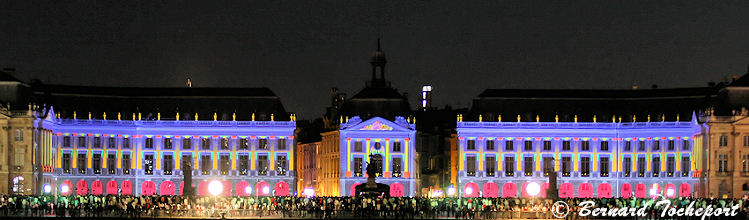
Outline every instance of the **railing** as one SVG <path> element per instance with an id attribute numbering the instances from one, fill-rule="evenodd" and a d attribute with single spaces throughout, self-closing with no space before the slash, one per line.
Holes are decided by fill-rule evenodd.
<path id="1" fill-rule="evenodd" d="M 223 127 L 296 127 L 296 121 L 192 121 L 186 120 L 182 121 L 170 120 L 145 121 L 141 120 L 136 121 L 126 120 L 112 120 L 90 119 L 92 120 L 84 119 L 60 119 L 60 123 L 64 125 L 91 125 L 114 126 L 144 126 L 167 127 L 216 127 L 214 126 Z"/>
<path id="2" fill-rule="evenodd" d="M 691 127 L 695 125 L 690 122 L 631 122 L 623 123 L 601 122 L 457 122 L 457 128 L 637 128 L 660 127 Z"/>

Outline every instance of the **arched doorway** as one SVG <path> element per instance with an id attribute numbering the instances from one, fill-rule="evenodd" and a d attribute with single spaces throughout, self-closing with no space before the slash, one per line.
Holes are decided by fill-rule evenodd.
<path id="1" fill-rule="evenodd" d="M 13 178 L 13 186 L 12 191 L 15 193 L 24 193 L 24 177 L 22 176 L 17 176 Z"/>
<path id="2" fill-rule="evenodd" d="M 495 183 L 491 182 L 487 182 L 484 186 L 484 197 L 496 198 L 499 196 L 498 191 L 499 191 L 498 187 Z"/>
<path id="3" fill-rule="evenodd" d="M 117 195 L 118 193 L 118 184 L 116 181 L 112 180 L 110 181 L 108 181 L 106 188 L 106 194 L 109 195 Z"/>
<path id="4" fill-rule="evenodd" d="M 661 189 L 659 184 L 657 183 L 653 183 L 650 187 L 648 191 L 649 196 L 652 198 L 654 198 L 661 194 Z"/>
<path id="5" fill-rule="evenodd" d="M 502 197 L 505 198 L 517 197 L 517 188 L 515 184 L 511 182 L 506 182 L 508 183 L 503 184 L 502 191 Z"/>
<path id="6" fill-rule="evenodd" d="M 288 196 L 289 194 L 289 186 L 286 182 L 282 181 L 281 181 L 277 183 L 276 184 L 274 188 L 275 192 L 274 196 Z"/>
<path id="7" fill-rule="evenodd" d="M 239 196 L 250 196 L 253 192 L 252 193 L 252 188 L 247 181 L 239 181 L 236 185 L 236 195 Z"/>
<path id="8" fill-rule="evenodd" d="M 621 193 L 620 197 L 625 198 L 630 198 L 632 195 L 632 188 L 631 184 L 627 183 L 622 184 Z"/>
<path id="9" fill-rule="evenodd" d="M 593 188 L 591 184 L 586 182 L 587 183 L 581 183 L 578 187 L 578 197 L 581 198 L 592 198 L 593 196 Z"/>
<path id="10" fill-rule="evenodd" d="M 64 180 L 60 187 L 60 191 L 61 195 L 66 196 L 68 196 L 72 194 L 73 189 L 73 185 L 71 181 L 67 180 Z"/>
<path id="11" fill-rule="evenodd" d="M 257 183 L 255 188 L 256 192 L 256 195 L 261 196 L 270 196 L 271 194 L 270 188 L 268 183 L 264 181 L 261 181 Z"/>
<path id="12" fill-rule="evenodd" d="M 141 195 L 149 196 L 152 195 L 156 194 L 156 186 L 154 182 L 150 181 L 145 181 L 142 183 L 141 190 Z"/>
<path id="13" fill-rule="evenodd" d="M 608 183 L 602 183 L 598 185 L 597 196 L 599 198 L 611 198 L 613 197 L 612 188 L 610 184 Z"/>
<path id="14" fill-rule="evenodd" d="M 184 195 L 184 181 L 180 183 L 180 189 L 179 193 L 180 195 Z M 194 185 L 191 186 L 194 188 Z M 194 191 L 193 193 L 195 193 Z"/>
<path id="15" fill-rule="evenodd" d="M 390 185 L 390 196 L 393 197 L 403 197 L 404 195 L 404 188 L 402 184 L 398 183 L 394 183 Z"/>
<path id="16" fill-rule="evenodd" d="M 574 187 L 572 183 L 562 183 L 559 188 L 559 197 L 562 198 L 573 198 L 574 196 Z"/>
<path id="17" fill-rule="evenodd" d="M 375 173 L 377 177 L 381 177 L 383 172 L 383 159 L 382 155 L 378 154 L 374 154 L 370 156 L 370 160 L 367 166 L 373 166 L 375 169 Z"/>
<path id="18" fill-rule="evenodd" d="M 635 197 L 638 198 L 646 198 L 647 196 L 647 187 L 642 183 L 638 183 L 635 187 Z"/>
<path id="19" fill-rule="evenodd" d="M 547 196 L 547 192 L 549 188 L 550 184 L 548 182 L 543 184 L 542 184 L 540 193 L 540 197 L 542 198 L 546 198 Z"/>
<path id="20" fill-rule="evenodd" d="M 691 193 L 691 188 L 689 184 L 687 183 L 682 183 L 679 188 L 679 196 L 682 197 L 689 197 Z"/>
<path id="21" fill-rule="evenodd" d="M 350 189 L 351 195 L 351 196 L 355 196 L 357 195 L 356 192 L 356 186 L 360 185 L 360 183 L 355 183 L 353 184 L 352 184 Z"/>
<path id="22" fill-rule="evenodd" d="M 718 190 L 719 197 L 721 198 L 725 195 L 729 195 L 730 193 L 729 186 L 726 181 L 722 181 L 719 185 Z"/>
<path id="23" fill-rule="evenodd" d="M 464 191 L 464 197 L 478 197 L 479 195 L 479 189 L 477 184 L 472 182 L 469 182 L 465 184 Z"/>
<path id="24" fill-rule="evenodd" d="M 174 195 L 175 193 L 175 184 L 171 181 L 163 181 L 160 185 L 160 195 Z"/>
<path id="25" fill-rule="evenodd" d="M 209 195 L 208 188 L 209 182 L 207 181 L 201 181 L 198 186 L 198 195 L 202 196 L 206 196 Z"/>
<path id="26" fill-rule="evenodd" d="M 84 180 L 80 180 L 76 185 L 76 194 L 79 195 L 86 195 L 88 192 L 88 183 Z"/>
<path id="27" fill-rule="evenodd" d="M 103 184 L 101 181 L 97 180 L 93 182 L 92 181 L 91 188 L 91 194 L 94 195 L 102 195 L 103 191 Z"/>
<path id="28" fill-rule="evenodd" d="M 124 195 L 132 195 L 133 193 L 133 184 L 129 180 L 125 180 L 124 182 L 123 180 L 121 194 Z"/>
<path id="29" fill-rule="evenodd" d="M 677 193 L 675 185 L 668 183 L 665 188 L 665 196 L 668 198 L 675 198 L 677 195 Z"/>

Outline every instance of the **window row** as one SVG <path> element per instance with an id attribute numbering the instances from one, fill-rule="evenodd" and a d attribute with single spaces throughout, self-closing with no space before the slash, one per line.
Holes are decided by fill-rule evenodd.
<path id="1" fill-rule="evenodd" d="M 117 155 L 113 154 L 109 154 L 106 161 L 109 166 L 105 169 L 102 168 L 102 162 L 101 154 L 93 154 L 91 159 L 93 174 L 100 174 L 104 171 L 114 175 L 116 172 Z M 164 175 L 171 175 L 175 169 L 175 165 L 174 156 L 170 154 L 164 154 L 161 159 L 162 171 Z M 270 163 L 268 155 L 258 155 L 256 161 L 256 170 L 259 175 L 267 175 Z M 213 159 L 211 155 L 201 155 L 199 162 L 199 169 L 203 175 L 208 175 L 213 168 Z M 250 160 L 249 155 L 239 155 L 236 168 L 240 175 L 247 175 L 250 170 Z M 227 175 L 231 169 L 231 165 L 232 161 L 230 155 L 219 155 L 218 161 L 218 167 L 221 175 Z M 288 170 L 288 163 L 286 155 L 278 155 L 275 161 L 275 169 L 277 175 L 285 175 Z M 154 171 L 155 155 L 148 154 L 144 156 L 143 167 L 145 175 L 152 175 Z M 77 155 L 76 172 L 80 174 L 87 174 L 87 158 L 85 153 L 80 153 Z M 121 164 L 123 174 L 130 174 L 132 165 L 131 154 L 123 154 Z M 70 152 L 62 154 L 62 169 L 64 173 L 71 173 L 72 169 L 71 165 L 72 161 Z M 193 159 L 192 155 L 182 155 L 182 168 L 192 166 Z"/>
<path id="2" fill-rule="evenodd" d="M 402 177 L 402 168 L 403 162 L 402 158 L 394 157 L 391 161 L 391 176 L 395 178 Z M 353 174 L 355 177 L 359 177 L 363 176 L 364 167 L 363 158 L 357 158 L 354 158 L 353 165 Z M 371 163 L 367 166 L 374 166 L 375 174 L 378 178 L 383 175 L 383 167 L 382 160 L 371 160 Z"/>
<path id="3" fill-rule="evenodd" d="M 390 142 L 390 152 L 402 152 L 402 143 L 398 141 L 393 141 L 395 142 Z M 352 152 L 365 152 L 366 150 L 364 146 L 364 143 L 360 141 L 355 141 L 354 144 L 354 148 L 353 146 Z M 373 142 L 372 145 L 374 150 L 381 150 L 382 148 L 382 143 L 378 142 Z"/>
<path id="4" fill-rule="evenodd" d="M 586 177 L 590 176 L 591 172 L 591 161 L 590 157 L 581 157 L 579 161 L 579 171 L 581 176 Z M 497 163 L 496 158 L 492 156 L 485 157 L 484 170 L 487 176 L 495 176 Z M 504 168 L 505 176 L 514 176 L 516 171 L 516 164 L 515 157 L 509 156 L 504 158 Z M 565 177 L 570 176 L 573 164 L 572 157 L 561 157 L 560 168 L 561 175 Z M 534 164 L 535 164 L 534 157 L 531 156 L 523 158 L 522 173 L 526 176 L 532 176 L 535 169 Z M 604 177 L 608 177 L 610 172 L 610 158 L 606 157 L 600 157 L 598 163 L 599 176 Z M 466 176 L 476 176 L 477 161 L 475 156 L 466 156 Z M 658 177 L 662 171 L 661 164 L 661 158 L 655 156 L 651 162 L 652 177 Z M 543 157 L 543 167 L 544 176 L 548 176 L 549 172 L 554 170 L 554 157 Z M 645 177 L 647 163 L 645 157 L 639 157 L 637 163 L 637 177 Z M 628 178 L 632 173 L 632 158 L 626 157 L 622 160 L 623 175 Z M 675 175 L 675 157 L 667 157 L 666 166 L 666 174 L 669 178 Z M 688 176 L 689 172 L 691 168 L 690 157 L 684 156 L 681 160 L 681 166 L 682 176 Z"/>
<path id="5" fill-rule="evenodd" d="M 623 152 L 629 152 L 633 151 L 633 142 L 636 142 L 638 152 L 642 152 L 647 151 L 649 142 L 651 151 L 662 151 L 661 142 L 665 142 L 665 151 L 676 151 L 677 147 L 677 141 L 673 140 L 666 140 L 662 141 L 658 140 L 648 141 L 643 140 L 641 141 L 623 141 Z M 525 151 L 535 151 L 539 144 L 541 144 L 541 151 L 554 151 L 553 141 L 549 140 L 541 141 L 540 142 L 529 140 L 522 141 L 506 140 L 504 143 L 504 151 L 516 151 L 516 142 L 522 143 L 522 149 Z M 579 151 L 591 151 L 591 141 L 579 141 L 577 146 Z M 502 141 L 486 140 L 484 149 L 488 151 L 493 151 L 497 149 L 496 142 L 500 142 Z M 564 151 L 572 151 L 572 141 L 565 140 L 557 142 L 562 144 L 559 150 Z M 598 146 L 594 146 L 600 151 L 610 151 L 609 141 L 599 141 Z M 466 145 L 466 150 L 477 150 L 476 140 L 467 140 Z M 680 147 L 682 151 L 686 151 L 690 150 L 690 140 L 682 140 Z"/>
<path id="6" fill-rule="evenodd" d="M 256 143 L 256 149 L 263 150 L 267 150 L 270 146 L 269 139 L 257 139 L 257 143 L 251 141 L 255 139 L 240 138 L 235 141 L 228 138 L 219 138 L 218 141 L 219 149 L 224 150 L 231 150 L 234 145 L 237 150 L 246 150 L 250 149 L 251 142 Z M 195 144 L 204 150 L 211 150 L 213 146 L 213 138 L 183 138 L 181 141 L 181 149 L 192 149 Z M 128 149 L 132 147 L 130 138 L 120 138 L 108 137 L 106 140 L 108 148 L 117 148 L 118 139 L 120 139 L 120 146 L 125 149 Z M 162 149 L 175 149 L 175 140 L 172 138 L 162 138 Z M 88 137 L 80 136 L 77 139 L 77 148 L 88 148 Z M 288 150 L 286 139 L 276 139 L 276 150 Z M 91 140 L 92 148 L 102 148 L 102 137 L 92 137 Z M 154 138 L 144 138 L 144 149 L 152 149 L 155 147 Z M 63 136 L 63 147 L 72 147 L 72 137 L 68 136 Z"/>

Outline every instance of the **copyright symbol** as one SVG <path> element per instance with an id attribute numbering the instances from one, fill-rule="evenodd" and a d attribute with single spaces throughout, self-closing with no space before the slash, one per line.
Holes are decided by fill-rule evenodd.
<path id="1" fill-rule="evenodd" d="M 563 201 L 558 201 L 554 203 L 551 210 L 553 216 L 560 219 L 564 218 L 568 215 L 569 211 L 569 207 L 567 203 Z"/>

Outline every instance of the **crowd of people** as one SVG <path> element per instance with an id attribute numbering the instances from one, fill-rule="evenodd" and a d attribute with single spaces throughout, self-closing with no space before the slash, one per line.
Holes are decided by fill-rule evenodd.
<path id="1" fill-rule="evenodd" d="M 362 197 L 220 197 L 208 196 L 191 197 L 175 196 L 117 196 L 113 195 L 99 196 L 94 195 L 74 196 L 29 195 L 3 195 L 0 199 L 1 216 L 19 216 L 122 217 L 180 217 L 250 217 L 339 218 L 439 218 L 447 217 L 454 218 L 553 218 L 551 211 L 554 201 L 545 199 L 497 198 L 450 198 Z M 695 201 L 694 207 L 704 207 L 708 205 L 715 207 L 731 207 L 738 205 L 742 216 L 746 219 L 746 214 L 749 209 L 749 199 L 720 199 L 678 198 L 671 201 L 674 206 L 684 207 Z M 619 198 L 609 199 L 587 199 L 564 199 L 570 206 L 570 213 L 574 213 L 580 208 L 573 205 L 585 200 L 594 201 L 600 207 L 639 207 L 646 204 L 653 205 L 654 199 Z M 654 214 L 659 209 L 652 209 Z"/>

